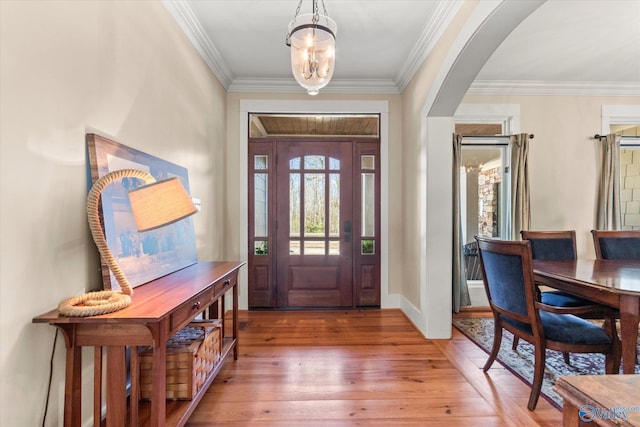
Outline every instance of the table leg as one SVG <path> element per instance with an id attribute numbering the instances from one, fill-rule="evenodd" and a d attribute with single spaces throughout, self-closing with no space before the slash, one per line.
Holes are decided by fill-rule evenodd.
<path id="1" fill-rule="evenodd" d="M 102 407 L 102 380 L 103 376 L 102 367 L 102 354 L 103 348 L 98 346 L 94 346 L 94 372 L 93 395 L 94 393 L 93 402 L 93 422 L 94 427 L 101 427 Z"/>
<path id="2" fill-rule="evenodd" d="M 563 410 L 562 414 L 563 422 L 563 427 L 579 427 L 579 412 L 577 407 L 572 403 L 565 400 L 563 403 Z"/>
<path id="3" fill-rule="evenodd" d="M 106 424 L 107 427 L 118 427 L 126 425 L 127 406 L 126 383 L 126 370 L 125 347 L 115 346 L 110 346 L 106 348 L 106 401 L 107 405 Z"/>
<path id="4" fill-rule="evenodd" d="M 65 395 L 64 412 L 64 425 L 67 427 L 80 427 L 82 420 L 81 415 L 82 377 L 82 366 L 81 347 L 73 346 L 67 348 L 66 353 Z"/>
<path id="5" fill-rule="evenodd" d="M 130 414 L 129 418 L 130 422 L 129 426 L 133 427 L 138 425 L 139 413 L 140 380 L 139 363 L 139 354 L 137 345 L 130 347 L 130 385 L 131 383 L 129 400 Z"/>
<path id="6" fill-rule="evenodd" d="M 233 287 L 233 297 L 232 320 L 233 323 L 232 328 L 232 334 L 235 341 L 233 352 L 234 360 L 238 360 L 239 347 L 238 344 L 238 287 L 237 282 Z"/>
<path id="7" fill-rule="evenodd" d="M 638 323 L 640 318 L 639 313 L 640 299 L 638 296 L 626 295 L 620 295 L 620 323 L 622 347 L 622 365 L 624 374 L 632 374 L 635 372 L 636 352 L 638 333 Z"/>
<path id="8" fill-rule="evenodd" d="M 166 330 L 162 328 L 158 328 L 157 333 L 153 335 L 156 337 L 152 355 L 152 370 L 153 368 L 152 381 L 151 412 L 151 426 L 164 426 L 166 423 L 166 343 L 167 339 L 166 334 Z"/>
<path id="9" fill-rule="evenodd" d="M 220 319 L 222 319 L 222 325 L 221 336 L 224 337 L 226 336 L 226 324 L 225 320 L 226 314 L 226 305 L 225 294 L 222 294 L 219 300 L 220 306 L 221 306 L 219 314 L 220 314 Z"/>

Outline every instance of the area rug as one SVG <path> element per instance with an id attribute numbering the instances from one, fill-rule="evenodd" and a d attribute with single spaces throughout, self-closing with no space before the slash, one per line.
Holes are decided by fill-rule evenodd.
<path id="1" fill-rule="evenodd" d="M 605 373 L 605 367 L 604 354 L 570 354 L 571 366 L 565 363 L 562 353 L 554 350 L 546 350 L 546 367 L 543 380 L 541 396 L 558 408 L 562 408 L 562 398 L 553 389 L 557 378 L 561 376 L 580 375 L 596 375 Z M 516 351 L 512 350 L 513 335 L 507 331 L 503 331 L 503 337 L 500 350 L 496 361 L 500 363 L 506 368 L 528 384 L 532 383 L 534 367 L 534 355 L 533 346 L 524 340 L 520 340 Z M 453 318 L 453 325 L 482 349 L 489 355 L 493 343 L 494 327 L 492 318 Z M 640 373 L 640 366 L 636 365 L 635 373 Z"/>

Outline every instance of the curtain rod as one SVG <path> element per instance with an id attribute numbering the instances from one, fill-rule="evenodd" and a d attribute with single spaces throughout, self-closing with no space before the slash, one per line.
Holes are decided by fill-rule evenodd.
<path id="1" fill-rule="evenodd" d="M 507 138 L 514 135 L 462 135 L 463 138 L 473 138 L 490 139 L 503 138 Z M 529 134 L 529 139 L 534 139 L 534 134 Z"/>
<path id="2" fill-rule="evenodd" d="M 599 139 L 604 138 L 607 136 L 605 135 L 595 134 L 593 138 L 595 139 Z M 623 138 L 636 138 L 640 139 L 640 136 L 635 136 L 629 135 L 630 136 L 620 135 L 622 139 Z"/>

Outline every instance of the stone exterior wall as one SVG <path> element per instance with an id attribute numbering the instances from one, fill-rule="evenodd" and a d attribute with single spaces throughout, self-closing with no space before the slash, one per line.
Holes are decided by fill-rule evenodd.
<path id="1" fill-rule="evenodd" d="M 624 230 L 640 230 L 640 149 L 635 149 L 621 149 L 620 157 L 621 169 L 621 210 Z"/>
<path id="2" fill-rule="evenodd" d="M 499 201 L 501 178 L 500 168 L 494 168 L 480 171 L 478 175 L 478 195 L 479 199 L 478 226 L 479 227 L 478 234 L 484 237 L 498 237 L 500 232 L 498 220 L 499 218 Z"/>

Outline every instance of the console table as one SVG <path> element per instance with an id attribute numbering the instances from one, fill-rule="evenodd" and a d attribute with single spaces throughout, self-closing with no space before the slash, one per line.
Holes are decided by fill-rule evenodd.
<path id="1" fill-rule="evenodd" d="M 200 262 L 135 288 L 131 305 L 117 312 L 91 317 L 64 317 L 54 310 L 34 318 L 33 323 L 47 323 L 57 327 L 65 337 L 66 357 L 64 425 L 77 427 L 81 425 L 82 346 L 95 346 L 94 367 L 94 398 L 93 407 L 94 425 L 101 426 L 102 378 L 106 378 L 106 425 L 110 427 L 130 425 L 173 426 L 183 426 L 186 422 L 232 350 L 234 361 L 238 356 L 237 314 L 238 308 L 238 271 L 244 262 Z M 201 389 L 191 401 L 166 401 L 166 341 L 200 314 L 207 318 L 221 319 L 223 342 L 221 358 Z M 152 346 L 153 386 L 150 403 L 139 401 L 138 366 L 138 346 Z M 225 331 L 225 294 L 231 290 L 233 294 L 232 329 L 229 336 Z M 106 376 L 102 371 L 103 348 L 106 354 Z M 127 371 L 131 380 L 129 395 L 127 399 Z M 126 362 L 127 348 L 130 355 L 129 371 Z"/>

